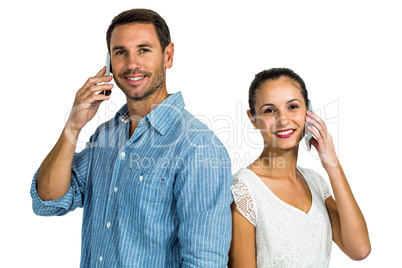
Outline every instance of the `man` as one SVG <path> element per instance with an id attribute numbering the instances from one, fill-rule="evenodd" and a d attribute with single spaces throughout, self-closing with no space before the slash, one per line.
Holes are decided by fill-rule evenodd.
<path id="1" fill-rule="evenodd" d="M 173 65 L 174 46 L 171 42 L 169 30 L 164 20 L 154 11 L 143 9 L 132 9 L 124 12 L 114 18 L 107 32 L 107 41 L 114 81 L 126 96 L 127 102 L 116 114 L 114 118 L 100 126 L 93 135 L 83 151 L 75 154 L 76 144 L 80 131 L 94 117 L 101 102 L 110 99 L 101 92 L 112 89 L 113 85 L 105 83 L 112 80 L 104 68 L 94 77 L 90 78 L 77 93 L 71 114 L 59 139 L 34 176 L 31 191 L 34 212 L 39 215 L 63 215 L 79 207 L 84 207 L 83 217 L 81 267 L 226 267 L 231 235 L 231 217 L 230 206 L 232 199 L 230 191 L 231 179 L 230 161 L 227 152 L 213 133 L 184 109 L 184 102 L 180 92 L 168 95 L 165 82 L 166 70 Z"/>

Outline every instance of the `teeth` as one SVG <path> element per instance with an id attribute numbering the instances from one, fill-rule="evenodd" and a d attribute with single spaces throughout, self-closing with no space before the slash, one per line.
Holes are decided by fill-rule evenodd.
<path id="1" fill-rule="evenodd" d="M 278 132 L 275 134 L 280 135 L 287 135 L 293 132 L 293 130 L 287 130 L 289 131 Z"/>
<path id="2" fill-rule="evenodd" d="M 132 81 L 136 81 L 140 80 L 144 78 L 144 76 L 140 77 L 137 77 L 133 78 L 127 77 L 128 80 Z"/>

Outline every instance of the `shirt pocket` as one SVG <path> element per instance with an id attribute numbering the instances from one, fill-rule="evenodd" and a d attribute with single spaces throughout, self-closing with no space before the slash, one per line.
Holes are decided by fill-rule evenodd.
<path id="1" fill-rule="evenodd" d="M 148 174 L 148 173 L 132 171 L 128 176 L 124 176 L 125 178 L 121 187 L 123 188 L 119 200 L 119 210 L 122 215 L 119 215 L 130 221 L 147 225 L 157 221 L 161 218 L 165 206 L 164 202 L 166 193 L 165 189 L 166 187 L 166 183 L 164 179 Z"/>

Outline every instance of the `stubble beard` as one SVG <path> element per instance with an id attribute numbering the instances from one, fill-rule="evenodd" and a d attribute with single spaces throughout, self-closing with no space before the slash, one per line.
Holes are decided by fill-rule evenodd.
<path id="1" fill-rule="evenodd" d="M 164 67 L 163 62 L 154 74 L 147 72 L 135 70 L 128 70 L 123 73 L 119 75 L 119 79 L 116 79 L 115 80 L 116 85 L 121 89 L 128 99 L 132 100 L 137 101 L 143 100 L 151 96 L 160 89 L 160 87 L 164 84 L 165 80 Z M 120 79 L 126 79 L 123 77 L 130 74 L 144 74 L 150 79 L 148 83 L 139 95 L 130 94 L 130 89 L 138 87 L 137 86 L 133 86 L 130 88 L 125 87 L 120 83 Z M 141 86 L 143 85 L 138 85 Z"/>

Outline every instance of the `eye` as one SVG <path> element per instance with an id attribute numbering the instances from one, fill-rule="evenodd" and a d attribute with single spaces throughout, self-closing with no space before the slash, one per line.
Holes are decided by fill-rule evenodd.
<path id="1" fill-rule="evenodd" d="M 289 107 L 290 110 L 296 109 L 300 107 L 296 104 L 291 104 Z"/>
<path id="2" fill-rule="evenodd" d="M 276 111 L 272 108 L 268 108 L 263 112 L 266 113 L 272 113 Z"/>
<path id="3" fill-rule="evenodd" d="M 117 50 L 115 53 L 115 55 L 122 55 L 126 52 L 125 51 L 121 50 Z"/>
<path id="4" fill-rule="evenodd" d="M 146 48 L 143 48 L 139 51 L 142 53 L 150 52 L 150 50 Z"/>

